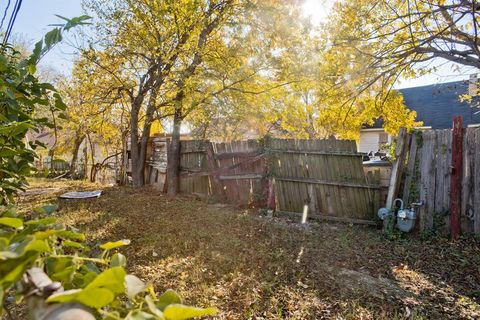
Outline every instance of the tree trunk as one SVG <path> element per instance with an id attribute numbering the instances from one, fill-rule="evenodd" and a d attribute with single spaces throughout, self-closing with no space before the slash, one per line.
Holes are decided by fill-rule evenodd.
<path id="1" fill-rule="evenodd" d="M 117 183 L 122 186 L 127 184 L 127 180 L 127 174 L 126 176 L 128 159 L 127 152 L 127 143 L 128 133 L 123 131 L 122 136 L 122 153 L 120 159 L 120 167 L 117 178 L 118 178 Z"/>
<path id="2" fill-rule="evenodd" d="M 132 169 L 132 181 L 134 189 L 145 185 L 145 171 L 148 142 L 150 135 L 151 125 L 155 108 L 156 93 L 154 91 L 150 96 L 145 116 L 145 120 L 141 136 L 139 138 L 138 129 L 138 112 L 134 113 L 132 111 L 131 124 L 131 147 Z M 139 105 L 137 110 L 139 110 L 140 106 Z"/>
<path id="3" fill-rule="evenodd" d="M 87 143 L 85 143 L 85 145 L 83 149 L 84 162 L 84 166 L 83 175 L 82 179 L 87 179 L 88 177 L 88 152 Z"/>
<path id="4" fill-rule="evenodd" d="M 81 145 L 84 139 L 84 135 L 77 135 L 74 141 L 74 146 L 72 155 L 72 159 L 70 165 L 70 171 L 69 173 L 71 178 L 75 177 L 77 173 L 78 153 Z"/>
<path id="5" fill-rule="evenodd" d="M 95 182 L 95 181 L 97 166 L 95 162 L 95 145 L 93 142 L 89 133 L 87 133 L 87 138 L 89 143 L 90 149 L 90 156 L 92 165 L 90 170 L 90 174 L 89 179 L 90 177 L 90 182 Z"/>
<path id="6" fill-rule="evenodd" d="M 167 194 L 169 197 L 173 197 L 178 194 L 179 190 L 179 182 L 180 160 L 180 130 L 182 119 L 180 109 L 177 109 L 174 116 L 173 128 L 172 133 L 172 137 L 169 145 L 169 149 L 167 155 L 167 179 L 168 183 Z"/>
<path id="7" fill-rule="evenodd" d="M 138 96 L 133 102 L 131 116 L 130 146 L 131 154 L 131 161 L 132 181 L 133 187 L 136 188 L 142 187 L 144 184 L 144 164 L 141 163 L 140 154 L 140 148 L 138 131 L 139 117 L 139 113 L 140 107 L 143 101 L 143 97 Z"/>

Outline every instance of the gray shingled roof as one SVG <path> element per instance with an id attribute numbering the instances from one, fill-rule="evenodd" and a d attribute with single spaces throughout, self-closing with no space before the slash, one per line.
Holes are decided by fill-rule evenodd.
<path id="1" fill-rule="evenodd" d="M 461 102 L 459 96 L 468 93 L 468 81 L 458 81 L 454 82 L 401 89 L 399 90 L 402 94 L 406 105 L 409 109 L 417 112 L 417 121 L 423 121 L 423 126 L 430 126 L 435 129 L 444 129 L 452 127 L 452 121 L 454 116 L 461 115 L 463 118 L 464 127 L 473 124 L 480 124 L 480 109 L 471 107 L 468 103 Z M 380 128 L 382 125 L 382 121 L 377 121 L 369 128 Z"/>

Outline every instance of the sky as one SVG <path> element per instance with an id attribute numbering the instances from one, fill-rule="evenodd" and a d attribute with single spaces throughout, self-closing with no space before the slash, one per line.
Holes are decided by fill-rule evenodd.
<path id="1" fill-rule="evenodd" d="M 23 0 L 22 6 L 18 14 L 13 31 L 17 36 L 19 35 L 30 42 L 32 46 L 38 40 L 47 32 L 52 28 L 49 24 L 62 22 L 55 14 L 67 17 L 75 17 L 83 14 L 81 6 L 81 0 Z M 413 79 L 400 79 L 400 82 L 394 87 L 398 88 L 402 88 L 454 81 L 468 78 L 468 74 L 474 71 L 471 69 L 464 69 L 458 70 L 455 64 L 442 61 L 438 61 L 434 63 L 439 67 L 438 72 Z M 51 66 L 61 72 L 68 74 L 72 67 L 75 50 L 69 43 L 73 36 L 66 34 L 67 41 L 57 47 L 44 58 L 42 64 Z M 326 17 L 331 6 L 331 0 L 306 0 L 302 8 L 302 10 L 306 16 L 310 16 L 311 21 L 315 24 L 320 23 Z M 6 0 L 0 0 L 0 14 L 4 12 L 8 1 Z M 11 0 L 10 12 L 14 4 L 15 0 Z M 10 16 L 8 13 L 6 21 Z"/>
<path id="2" fill-rule="evenodd" d="M 16 19 L 13 29 L 14 36 L 22 38 L 27 41 L 33 47 L 34 43 L 41 39 L 43 35 L 54 28 L 48 24 L 62 23 L 62 20 L 54 15 L 57 14 L 69 18 L 82 15 L 81 0 L 23 0 L 22 5 Z M 70 37 L 67 33 L 67 42 L 59 45 L 52 51 L 47 54 L 42 60 L 42 64 L 51 66 L 61 72 L 67 73 L 71 70 L 74 50 L 71 46 L 67 44 Z M 7 0 L 0 0 L 0 13 L 3 15 L 8 2 Z M 11 0 L 10 8 L 4 25 L 6 25 L 15 2 L 15 0 Z"/>

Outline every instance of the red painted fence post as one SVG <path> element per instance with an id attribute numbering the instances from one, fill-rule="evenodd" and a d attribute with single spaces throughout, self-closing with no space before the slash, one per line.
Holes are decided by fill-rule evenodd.
<path id="1" fill-rule="evenodd" d="M 461 116 L 457 116 L 453 119 L 452 142 L 452 154 L 451 177 L 451 195 L 450 208 L 451 240 L 457 240 L 460 233 L 461 187 L 462 165 L 463 124 L 463 120 Z"/>

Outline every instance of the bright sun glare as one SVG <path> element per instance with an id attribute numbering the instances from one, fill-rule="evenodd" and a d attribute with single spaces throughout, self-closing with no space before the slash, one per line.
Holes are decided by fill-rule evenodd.
<path id="1" fill-rule="evenodd" d="M 311 21 L 314 25 L 317 25 L 323 21 L 326 18 L 334 0 L 305 0 L 302 6 L 302 10 L 304 15 L 310 17 Z"/>

